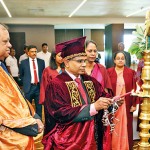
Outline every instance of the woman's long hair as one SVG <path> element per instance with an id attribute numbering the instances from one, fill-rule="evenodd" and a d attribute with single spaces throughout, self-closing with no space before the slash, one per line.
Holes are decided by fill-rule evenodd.
<path id="1" fill-rule="evenodd" d="M 53 51 L 52 51 L 50 59 L 50 67 L 51 69 L 56 70 L 58 67 L 56 61 L 56 56 L 57 54 Z M 63 68 L 64 68 L 64 63 L 60 64 L 60 67 Z"/>

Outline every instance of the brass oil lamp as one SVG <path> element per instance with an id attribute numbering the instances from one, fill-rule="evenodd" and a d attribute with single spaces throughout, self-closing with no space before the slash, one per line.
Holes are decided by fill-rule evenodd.
<path id="1" fill-rule="evenodd" d="M 140 138 L 140 142 L 138 144 L 138 150 L 150 150 L 150 142 L 149 144 L 150 135 L 149 131 L 150 129 L 150 49 L 147 49 L 148 41 L 150 34 L 150 12 L 147 12 L 146 16 L 145 27 L 145 33 L 144 33 L 146 40 L 146 50 L 144 50 L 143 55 L 144 63 L 144 67 L 142 69 L 142 73 L 141 78 L 143 81 L 142 89 L 143 91 L 142 93 L 138 94 L 138 96 L 143 98 L 143 101 L 141 105 L 141 112 L 139 118 L 141 121 L 140 126 L 139 124 L 140 129 L 140 133 L 139 134 Z"/>
<path id="2" fill-rule="evenodd" d="M 141 112 L 139 118 L 141 121 L 140 126 L 139 124 L 140 129 L 140 133 L 139 134 L 140 138 L 140 142 L 138 144 L 138 150 L 150 150 L 150 145 L 148 141 L 149 141 L 150 135 L 149 131 L 150 129 L 150 50 L 145 50 L 144 53 L 144 66 L 142 70 L 142 75 L 141 77 L 143 81 L 142 89 L 143 91 L 139 96 L 143 98 L 143 101 L 141 105 Z"/>

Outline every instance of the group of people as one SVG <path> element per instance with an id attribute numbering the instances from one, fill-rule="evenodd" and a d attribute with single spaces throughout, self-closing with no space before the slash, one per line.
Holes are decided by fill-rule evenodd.
<path id="1" fill-rule="evenodd" d="M 97 54 L 97 46 L 95 42 L 91 40 L 85 42 L 86 37 L 83 37 L 60 43 L 55 46 L 55 51 L 52 52 L 49 62 L 49 66 L 45 67 L 44 60 L 36 58 L 37 50 L 36 46 L 30 45 L 28 48 L 28 58 L 20 62 L 20 76 L 23 81 L 23 85 L 24 96 L 20 92 L 19 88 L 12 79 L 2 62 L 8 55 L 11 45 L 9 42 L 9 34 L 7 29 L 4 25 L 0 24 L 0 78 L 2 79 L 0 83 L 0 109 L 2 113 L 0 117 L 0 144 L 0 149 L 34 149 L 33 138 L 30 136 L 24 135 L 11 129 L 16 128 L 22 128 L 33 124 L 37 124 L 39 134 L 44 128 L 44 133 L 42 141 L 45 150 L 57 149 L 62 150 L 66 149 L 71 150 L 85 150 L 95 149 L 102 150 L 131 150 L 133 145 L 133 134 L 132 127 L 133 113 L 136 109 L 137 102 L 135 97 L 128 95 L 123 98 L 117 100 L 118 109 L 114 115 L 114 120 L 111 120 L 115 126 L 114 131 L 110 134 L 110 126 L 104 126 L 102 120 L 105 109 L 111 114 L 114 109 L 113 103 L 114 105 L 113 97 L 129 92 L 136 88 L 135 71 L 126 66 L 126 54 L 122 51 L 117 51 L 114 55 L 114 67 L 107 69 L 102 65 L 95 61 Z M 44 104 L 45 120 L 44 127 L 39 118 L 35 119 L 35 112 L 31 107 L 27 100 L 31 101 L 35 98 L 36 106 L 36 111 L 41 118 L 41 104 Z M 24 140 L 18 143 L 17 140 Z M 112 116 L 108 114 L 108 119 Z M 11 132 L 14 136 L 10 136 Z"/>
<path id="2" fill-rule="evenodd" d="M 48 52 L 48 45 L 47 43 L 43 43 L 42 45 L 42 49 L 41 51 L 37 53 L 37 47 L 33 45 L 26 46 L 25 44 L 24 49 L 24 54 L 20 56 L 19 61 L 19 66 L 15 55 L 16 51 L 15 50 L 12 46 L 10 49 L 10 53 L 9 56 L 5 59 L 4 63 L 6 64 L 7 69 L 9 73 L 20 87 L 22 88 L 23 86 L 23 91 L 26 99 L 28 99 L 32 105 L 32 100 L 34 99 L 35 106 L 37 114 L 41 117 L 42 117 L 42 105 L 39 104 L 40 90 L 40 83 L 43 71 L 49 64 L 51 54 L 52 53 Z M 34 78 L 34 72 L 36 68 L 37 79 L 37 83 L 35 83 Z M 35 67 L 34 69 L 33 64 L 32 60 L 34 60 Z"/>

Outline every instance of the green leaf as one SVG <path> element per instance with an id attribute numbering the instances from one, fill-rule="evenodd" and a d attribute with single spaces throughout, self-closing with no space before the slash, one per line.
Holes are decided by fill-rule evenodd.
<path id="1" fill-rule="evenodd" d="M 142 54 L 143 53 L 137 53 L 135 54 L 138 59 L 141 59 L 143 57 Z"/>
<path id="2" fill-rule="evenodd" d="M 128 51 L 129 53 L 134 54 L 138 51 L 139 51 L 139 46 L 133 43 L 129 48 Z"/>
<path id="3" fill-rule="evenodd" d="M 137 33 L 143 36 L 144 36 L 144 28 L 138 25 L 137 24 L 136 29 Z"/>
<path id="4" fill-rule="evenodd" d="M 138 32 L 134 32 L 133 35 L 137 38 L 142 39 L 140 40 L 144 39 L 144 35 L 139 34 Z"/>
<path id="5" fill-rule="evenodd" d="M 146 48 L 146 40 L 144 36 L 144 28 L 146 27 L 142 26 L 138 26 L 137 24 L 136 29 L 136 31 L 133 31 L 132 34 L 133 34 L 135 38 L 133 40 L 131 45 L 128 50 L 128 52 L 132 55 L 134 55 L 135 54 L 138 59 L 141 58 L 142 58 L 142 53 Z M 149 49 L 150 48 L 150 44 L 148 44 Z"/>

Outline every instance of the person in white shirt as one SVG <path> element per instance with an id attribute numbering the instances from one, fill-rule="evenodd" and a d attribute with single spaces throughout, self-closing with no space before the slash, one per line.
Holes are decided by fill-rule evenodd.
<path id="1" fill-rule="evenodd" d="M 42 46 L 42 51 L 37 53 L 37 58 L 39 58 L 45 61 L 45 68 L 49 66 L 51 53 L 49 52 L 48 51 L 48 44 L 47 43 L 43 43 Z"/>
<path id="2" fill-rule="evenodd" d="M 20 56 L 19 60 L 19 64 L 21 64 L 21 61 L 28 58 L 28 46 L 25 45 L 24 47 L 24 51 L 25 53 L 24 54 Z"/>
<path id="3" fill-rule="evenodd" d="M 17 83 L 18 83 L 19 70 L 17 60 L 15 57 L 15 49 L 13 48 L 10 49 L 10 54 L 6 59 L 5 61 L 8 71 L 12 76 Z"/>

